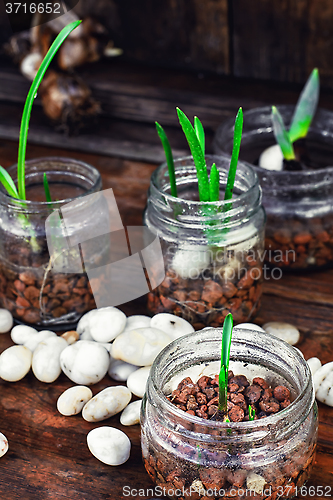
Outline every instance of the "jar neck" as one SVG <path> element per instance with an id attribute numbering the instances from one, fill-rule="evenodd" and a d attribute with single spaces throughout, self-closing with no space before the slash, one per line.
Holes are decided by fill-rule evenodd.
<path id="1" fill-rule="evenodd" d="M 210 362 L 219 367 L 222 330 L 217 328 L 207 328 L 177 340 L 168 345 L 156 358 L 152 367 L 148 381 L 146 397 L 153 407 L 158 419 L 164 427 L 174 430 L 188 439 L 199 440 L 203 439 L 207 442 L 214 442 L 218 436 L 227 444 L 249 442 L 262 444 L 269 435 L 271 439 L 282 440 L 293 434 L 308 416 L 314 404 L 314 395 L 310 370 L 305 360 L 296 349 L 277 338 L 267 334 L 238 328 L 233 331 L 230 360 L 235 363 L 243 365 L 244 371 L 250 364 L 254 370 L 253 376 L 258 376 L 255 372 L 260 367 L 281 378 L 291 387 L 294 397 L 291 405 L 278 413 L 253 422 L 217 422 L 190 415 L 173 405 L 166 397 L 172 388 L 172 381 L 177 375 L 177 383 L 181 381 L 185 370 L 189 369 L 200 377 L 200 367 L 206 368 Z"/>
<path id="2" fill-rule="evenodd" d="M 217 166 L 220 176 L 220 201 L 214 202 L 199 202 L 198 197 L 198 190 L 197 173 L 192 157 L 187 157 L 175 161 L 175 175 L 178 194 L 177 198 L 171 195 L 167 164 L 165 163 L 158 167 L 152 176 L 149 191 L 146 219 L 147 225 L 157 232 L 163 227 L 163 235 L 172 239 L 175 234 L 190 232 L 195 240 L 197 236 L 192 232 L 197 231 L 202 232 L 203 240 L 208 233 L 210 242 L 220 243 L 221 235 L 227 240 L 232 237 L 232 233 L 251 221 L 261 208 L 261 191 L 257 175 L 250 166 L 240 163 L 237 168 L 233 199 L 224 202 L 224 193 L 227 182 L 230 160 L 227 156 L 212 156 L 206 156 L 207 170 L 209 175 L 213 162 Z"/>
<path id="3" fill-rule="evenodd" d="M 47 157 L 30 160 L 25 162 L 25 183 L 27 189 L 32 186 L 39 191 L 44 192 L 43 181 L 44 172 L 46 173 L 52 197 L 52 186 L 55 184 L 59 185 L 66 184 L 70 187 L 73 187 L 73 196 L 69 187 L 69 195 L 62 199 L 57 196 L 53 202 L 24 200 L 18 200 L 10 196 L 0 184 L 0 206 L 4 206 L 15 212 L 47 214 L 80 197 L 100 191 L 102 186 L 101 177 L 98 171 L 92 166 L 84 162 L 69 158 Z M 12 165 L 7 171 L 17 186 L 17 165 Z M 75 188 L 80 193 L 76 194 Z"/>

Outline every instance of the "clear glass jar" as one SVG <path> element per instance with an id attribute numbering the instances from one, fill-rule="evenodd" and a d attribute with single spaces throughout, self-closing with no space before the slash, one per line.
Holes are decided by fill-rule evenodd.
<path id="1" fill-rule="evenodd" d="M 179 497 L 197 499 L 203 498 L 258 498 L 263 499 L 292 498 L 309 477 L 314 460 L 318 427 L 317 406 L 315 401 L 310 369 L 299 351 L 278 338 L 260 332 L 245 330 L 240 327 L 234 329 L 231 347 L 230 368 L 235 374 L 242 374 L 252 380 L 256 376 L 262 377 L 274 387 L 282 383 L 290 389 L 292 402 L 283 410 L 262 419 L 244 422 L 224 422 L 207 420 L 188 414 L 171 403 L 167 398 L 185 376 L 191 376 L 194 384 L 202 374 L 210 376 L 219 372 L 220 363 L 222 330 L 210 328 L 180 338 L 168 345 L 156 358 L 151 369 L 141 411 L 141 436 L 143 460 L 147 471 L 154 482 L 171 498 Z M 202 488 L 207 492 L 205 497 Z"/>
<path id="2" fill-rule="evenodd" d="M 263 274 L 262 270 L 263 260 L 265 215 L 261 203 L 261 191 L 257 176 L 251 167 L 239 162 L 237 170 L 234 192 L 232 202 L 198 202 L 198 191 L 196 171 L 192 157 L 175 160 L 175 172 L 179 198 L 175 198 L 170 193 L 169 177 L 166 164 L 162 164 L 152 175 L 144 221 L 148 228 L 160 237 L 166 272 L 165 280 L 156 288 L 148 294 L 148 308 L 151 313 L 169 312 L 187 319 L 198 329 L 208 325 L 215 326 L 221 325 L 226 315 L 231 311 L 236 322 L 244 322 L 255 316 L 259 308 L 262 289 Z M 230 161 L 229 156 L 206 156 L 208 173 L 214 161 L 220 173 L 221 199 L 223 199 Z"/>
<path id="3" fill-rule="evenodd" d="M 72 200 L 82 197 L 82 204 L 85 195 L 100 191 L 102 186 L 100 174 L 93 166 L 73 159 L 49 157 L 26 161 L 26 181 L 27 201 L 19 202 L 0 189 L 0 305 L 10 311 L 16 320 L 41 327 L 60 325 L 63 329 L 66 325 L 75 323 L 84 312 L 96 307 L 86 274 L 83 269 L 81 273 L 66 273 L 54 272 L 50 266 L 50 259 L 45 230 L 45 221 L 50 214 Z M 82 224 L 96 224 L 96 214 L 92 211 L 84 221 L 80 220 L 78 226 L 67 228 L 67 237 L 73 236 L 80 229 Z M 52 199 L 58 201 L 46 202 L 43 184 L 43 173 L 47 174 Z M 16 164 L 7 170 L 15 181 L 17 167 Z M 100 249 L 95 258 L 100 257 Z"/>
<path id="4" fill-rule="evenodd" d="M 263 191 L 263 204 L 267 214 L 265 259 L 275 266 L 287 268 L 308 268 L 327 267 L 333 265 L 333 120 L 333 113 L 319 108 L 307 135 L 306 142 L 311 162 L 321 165 L 319 169 L 304 171 L 269 171 L 258 166 L 258 160 L 261 152 L 276 142 L 273 134 L 270 107 L 263 107 L 244 112 L 244 128 L 240 156 L 242 160 L 250 163 L 258 174 Z M 217 130 L 214 142 L 214 150 L 218 153 L 231 153 L 232 147 L 234 122 L 230 119 L 223 123 Z M 289 127 L 295 106 L 278 106 L 286 126 Z"/>

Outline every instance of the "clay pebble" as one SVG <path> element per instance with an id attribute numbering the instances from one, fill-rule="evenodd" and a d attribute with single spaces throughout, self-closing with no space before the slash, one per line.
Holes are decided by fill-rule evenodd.
<path id="1" fill-rule="evenodd" d="M 111 306 L 90 311 L 81 318 L 77 326 L 77 332 L 80 334 L 90 335 L 92 339 L 98 342 L 109 342 L 116 338 L 125 328 L 126 320 L 126 315 L 115 307 Z"/>
<path id="2" fill-rule="evenodd" d="M 9 447 L 8 441 L 4 434 L 0 433 L 0 457 L 4 456 L 7 451 L 8 451 Z"/>
<path id="3" fill-rule="evenodd" d="M 57 336 L 47 338 L 38 344 L 33 354 L 32 361 L 32 370 L 36 378 L 42 382 L 51 383 L 55 381 L 59 376 L 61 372 L 60 357 L 62 351 L 68 347 L 66 340 Z"/>
<path id="4" fill-rule="evenodd" d="M 91 389 L 85 386 L 80 385 L 71 387 L 63 392 L 59 397 L 57 401 L 57 409 L 62 415 L 67 416 L 75 415 L 81 412 L 82 409 L 85 405 L 93 396 Z"/>
<path id="5" fill-rule="evenodd" d="M 150 371 L 151 367 L 149 365 L 148 367 L 144 367 L 137 370 L 130 375 L 127 380 L 127 386 L 132 393 L 138 397 L 142 398 L 145 394 L 146 386 Z"/>
<path id="6" fill-rule="evenodd" d="M 87 436 L 87 444 L 90 451 L 96 458 L 105 464 L 115 466 L 120 465 L 126 462 L 130 456 L 131 444 L 129 439 L 126 434 L 118 429 L 106 426 L 96 428 L 90 431 Z"/>
<path id="7" fill-rule="evenodd" d="M 11 313 L 11 312 L 6 309 L 0 308 L 0 334 L 9 332 L 13 325 L 13 317 Z"/>
<path id="8" fill-rule="evenodd" d="M 313 376 L 313 382 L 316 398 L 319 401 L 328 405 L 329 406 L 333 406 L 333 361 L 325 364 L 318 369 Z"/>
<path id="9" fill-rule="evenodd" d="M 193 327 L 189 322 L 182 318 L 174 315 L 170 313 L 160 313 L 151 318 L 150 327 L 155 328 L 161 330 L 169 335 L 172 339 L 176 339 L 184 335 L 191 333 L 195 331 Z"/>
<path id="10" fill-rule="evenodd" d="M 63 371 L 71 381 L 79 385 L 91 385 L 97 383 L 106 375 L 109 365 L 110 359 L 108 351 L 101 345 L 97 342 L 80 340 L 75 343 L 66 347 L 62 352 L 60 356 L 60 364 Z"/>
<path id="11" fill-rule="evenodd" d="M 120 423 L 125 426 L 129 426 L 134 425 L 140 423 L 140 413 L 141 409 L 142 399 L 138 400 L 131 403 L 122 411 L 120 418 Z"/>
<path id="12" fill-rule="evenodd" d="M 16 345 L 8 348 L 1 353 L 0 358 L 0 377 L 4 380 L 11 382 L 15 382 L 21 380 L 29 371 L 31 367 L 32 357 L 32 353 L 29 349 L 24 346 L 20 345 Z"/>
<path id="13" fill-rule="evenodd" d="M 111 354 L 114 359 L 121 359 L 121 360 L 134 365 L 143 366 L 150 366 L 159 352 L 168 344 L 172 341 L 171 337 L 164 332 L 155 328 L 139 328 L 134 330 L 128 331 L 121 334 L 116 338 L 112 345 Z"/>
<path id="14" fill-rule="evenodd" d="M 104 420 L 120 412 L 127 406 L 131 399 L 132 394 L 128 388 L 123 386 L 115 386 L 113 387 L 109 387 L 101 391 L 86 403 L 86 404 L 83 408 L 82 415 L 85 420 L 89 422 L 96 422 Z"/>
<path id="15" fill-rule="evenodd" d="M 133 372 L 137 371 L 139 367 L 135 365 L 130 364 L 120 360 L 116 360 L 111 357 L 108 373 L 109 375 L 113 380 L 126 382 L 128 378 Z"/>
<path id="16" fill-rule="evenodd" d="M 300 334 L 298 329 L 294 326 L 288 323 L 280 322 L 269 322 L 263 325 L 263 329 L 268 333 L 277 337 L 283 340 L 291 345 L 297 344 L 300 338 Z"/>

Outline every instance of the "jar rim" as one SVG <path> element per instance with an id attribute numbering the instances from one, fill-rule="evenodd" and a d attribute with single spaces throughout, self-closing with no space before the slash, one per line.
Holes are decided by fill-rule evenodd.
<path id="1" fill-rule="evenodd" d="M 178 408 L 169 401 L 163 391 L 158 386 L 157 382 L 160 378 L 161 367 L 159 366 L 161 359 L 165 356 L 169 359 L 173 351 L 178 347 L 180 339 L 182 341 L 199 339 L 202 333 L 209 334 L 217 331 L 220 339 L 222 335 L 222 328 L 208 328 L 192 333 L 191 333 L 173 341 L 164 348 L 154 360 L 149 376 L 153 390 L 154 399 L 156 404 L 165 406 L 170 413 L 175 415 L 182 422 L 194 424 L 200 424 L 209 428 L 222 429 L 234 429 L 251 431 L 255 432 L 259 426 L 265 427 L 272 426 L 283 418 L 288 418 L 292 413 L 296 409 L 301 406 L 307 391 L 311 389 L 311 403 L 309 406 L 309 412 L 312 407 L 315 400 L 315 395 L 312 386 L 312 378 L 310 369 L 303 356 L 297 349 L 280 339 L 270 334 L 247 329 L 237 328 L 233 331 L 232 344 L 236 339 L 240 344 L 242 334 L 249 335 L 257 340 L 262 336 L 277 345 L 284 349 L 302 365 L 305 370 L 306 376 L 303 387 L 295 399 L 284 409 L 275 414 L 272 414 L 262 419 L 252 421 L 232 422 L 226 422 L 207 420 L 194 415 L 189 414 Z M 212 361 L 212 359 L 207 359 L 206 361 Z M 193 366 L 197 363 L 188 366 Z"/>
<path id="2" fill-rule="evenodd" d="M 92 179 L 93 183 L 89 189 L 82 194 L 72 197 L 49 202 L 45 201 L 22 200 L 11 196 L 0 185 L 0 203 L 5 203 L 16 208 L 33 209 L 54 209 L 59 208 L 63 205 L 79 198 L 83 198 L 87 195 L 94 193 L 97 188 L 101 185 L 101 176 L 98 170 L 93 166 L 83 161 L 73 158 L 50 156 L 45 157 L 41 157 L 28 160 L 25 161 L 26 170 L 25 175 L 30 174 L 27 171 L 27 167 L 29 168 L 44 162 L 63 164 L 73 164 L 81 167 L 92 174 L 94 178 Z M 10 166 L 7 170 L 10 173 L 16 169 L 17 171 L 17 163 Z M 14 182 L 17 181 L 17 177 L 14 177 Z"/>
<path id="3" fill-rule="evenodd" d="M 157 181 L 158 174 L 167 167 L 167 162 L 163 162 L 153 171 L 151 178 L 151 184 L 165 199 L 171 203 L 183 203 L 189 206 L 198 208 L 198 209 L 204 206 L 211 207 L 211 206 L 218 207 L 223 207 L 229 204 L 230 205 L 231 200 L 207 201 L 198 201 L 185 199 L 173 196 L 159 187 Z M 259 178 L 253 166 L 247 162 L 242 161 L 238 161 L 237 171 L 240 165 L 245 168 L 252 176 L 252 185 L 248 190 L 240 194 L 234 194 L 232 200 L 240 203 L 244 201 L 256 190 L 260 189 Z M 213 160 L 212 162 L 219 160 L 228 161 L 230 165 L 231 157 L 224 153 L 221 153 L 217 155 L 205 154 L 205 159 Z M 190 155 L 178 158 L 174 160 L 175 168 L 182 162 L 189 161 L 194 164 L 193 157 Z"/>
<path id="4" fill-rule="evenodd" d="M 300 178 L 309 183 L 313 182 L 312 179 L 317 177 L 326 173 L 333 173 L 333 166 L 329 165 L 323 168 L 319 168 L 314 170 L 294 171 L 276 171 L 271 171 L 258 166 L 259 165 L 254 165 L 247 161 L 241 160 L 244 163 L 252 167 L 255 171 L 261 174 L 267 173 L 271 177 L 278 179 L 286 177 L 286 173 L 293 181 L 299 181 Z M 220 138 L 224 136 L 226 131 L 233 129 L 234 125 L 234 118 L 229 118 L 222 123 L 221 123 L 217 129 L 213 142 L 214 148 L 216 150 L 220 150 Z M 244 111 L 244 121 L 251 116 L 262 113 L 267 114 L 271 114 L 271 106 L 262 106 Z M 317 110 L 312 123 L 310 126 L 309 131 L 313 130 L 313 123 L 323 115 L 330 116 L 333 121 L 333 112 L 324 108 L 317 108 Z M 292 114 L 295 108 L 295 105 L 285 104 L 275 106 L 281 114 L 288 113 Z M 243 131 L 243 137 L 254 135 L 250 132 Z M 331 136 L 333 141 L 333 133 L 327 130 L 325 136 Z M 271 127 L 271 131 L 273 132 L 273 127 Z"/>

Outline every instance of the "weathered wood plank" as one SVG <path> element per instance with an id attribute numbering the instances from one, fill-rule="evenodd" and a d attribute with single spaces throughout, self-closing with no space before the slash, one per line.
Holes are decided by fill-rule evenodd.
<path id="1" fill-rule="evenodd" d="M 322 82 L 327 85 L 333 86 L 331 36 L 332 38 L 333 6 L 331 0 L 258 0 L 254 3 L 246 0 L 232 0 L 233 33 L 234 75 L 238 76 L 282 81 L 304 83 L 313 68 L 318 66 Z"/>

